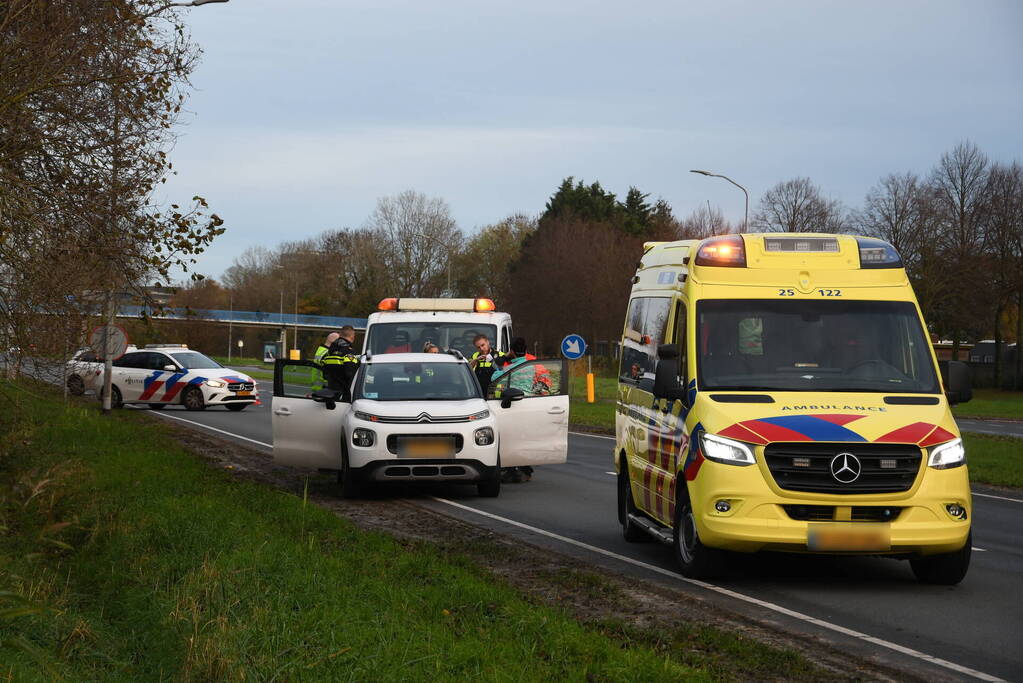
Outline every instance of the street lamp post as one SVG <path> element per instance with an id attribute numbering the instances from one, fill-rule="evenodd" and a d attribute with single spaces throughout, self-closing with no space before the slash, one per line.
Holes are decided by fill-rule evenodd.
<path id="1" fill-rule="evenodd" d="M 726 176 L 709 172 L 704 170 L 691 170 L 690 172 L 710 177 L 716 177 L 724 179 L 742 190 L 745 196 L 745 209 L 743 231 L 741 232 L 748 232 L 748 219 L 749 197 L 747 190 L 743 186 Z"/>

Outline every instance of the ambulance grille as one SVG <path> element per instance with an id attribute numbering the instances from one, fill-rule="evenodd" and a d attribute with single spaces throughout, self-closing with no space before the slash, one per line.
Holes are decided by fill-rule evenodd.
<path id="1" fill-rule="evenodd" d="M 764 452 L 766 463 L 778 486 L 786 490 L 807 492 L 850 495 L 901 492 L 911 488 L 921 466 L 922 457 L 920 448 L 915 445 L 875 443 L 837 443 L 797 442 L 793 443 L 773 443 L 766 446 Z M 850 453 L 860 461 L 861 469 L 860 476 L 850 483 L 839 482 L 831 473 L 831 461 L 840 453 Z"/>

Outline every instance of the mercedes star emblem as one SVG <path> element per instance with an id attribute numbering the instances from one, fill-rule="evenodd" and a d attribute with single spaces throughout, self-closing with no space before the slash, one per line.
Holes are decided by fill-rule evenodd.
<path id="1" fill-rule="evenodd" d="M 845 452 L 837 454 L 831 461 L 830 468 L 832 475 L 836 481 L 846 484 L 850 484 L 858 479 L 862 470 L 862 466 L 858 458 L 850 453 Z"/>

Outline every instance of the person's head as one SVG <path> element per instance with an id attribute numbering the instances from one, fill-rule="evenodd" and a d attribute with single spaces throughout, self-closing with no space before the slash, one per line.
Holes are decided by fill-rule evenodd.
<path id="1" fill-rule="evenodd" d="M 510 343 L 510 349 L 517 356 L 524 356 L 527 352 L 528 347 L 524 338 L 522 337 L 514 337 Z"/>
<path id="2" fill-rule="evenodd" d="M 332 332 L 327 335 L 325 342 L 325 346 L 329 347 L 332 344 L 339 339 L 340 335 L 338 332 Z"/>
<path id="3" fill-rule="evenodd" d="M 439 353 L 440 349 L 437 345 L 429 341 L 424 344 L 423 351 L 425 353 Z"/>
<path id="4" fill-rule="evenodd" d="M 355 338 L 355 332 L 354 328 L 350 325 L 344 325 L 340 330 L 339 337 L 349 342 L 353 342 Z"/>
<path id="5" fill-rule="evenodd" d="M 473 339 L 473 346 L 482 354 L 489 354 L 491 351 L 491 346 L 488 337 L 484 334 L 477 334 Z"/>

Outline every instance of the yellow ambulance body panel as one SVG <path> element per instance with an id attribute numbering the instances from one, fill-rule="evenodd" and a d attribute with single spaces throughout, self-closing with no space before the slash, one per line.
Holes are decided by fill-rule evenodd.
<path id="1" fill-rule="evenodd" d="M 948 399 L 969 400 L 969 385 L 957 386 L 946 395 L 916 299 L 897 253 L 883 241 L 851 236 L 773 233 L 722 236 L 701 241 L 648 243 L 635 276 L 623 333 L 616 421 L 615 467 L 619 475 L 619 518 L 628 541 L 650 534 L 674 546 L 684 574 L 707 577 L 720 569 L 730 551 L 777 551 L 890 555 L 908 558 L 920 580 L 955 584 L 967 573 L 972 506 L 965 456 Z"/>

